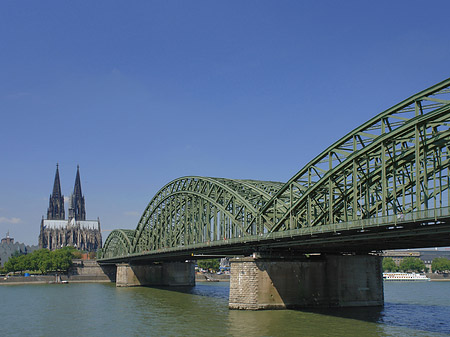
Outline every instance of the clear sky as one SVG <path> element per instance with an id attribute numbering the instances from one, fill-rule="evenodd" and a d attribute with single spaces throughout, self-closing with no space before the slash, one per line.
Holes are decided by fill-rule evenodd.
<path id="1" fill-rule="evenodd" d="M 46 214 L 57 162 L 59 163 L 62 192 L 67 197 L 72 193 L 78 163 L 88 219 L 100 218 L 103 229 L 135 228 L 142 212 L 158 190 L 173 179 L 187 175 L 281 181 L 286 181 L 325 148 L 351 130 L 392 105 L 450 76 L 450 2 L 444 1 L 87 1 L 5 1 L 0 3 L 0 237 L 9 230 L 15 241 L 37 245 L 41 217 Z"/>

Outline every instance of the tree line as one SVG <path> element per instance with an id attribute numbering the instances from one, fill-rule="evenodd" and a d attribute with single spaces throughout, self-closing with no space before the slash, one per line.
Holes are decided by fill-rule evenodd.
<path id="1" fill-rule="evenodd" d="M 426 268 L 424 262 L 418 258 L 414 257 L 405 257 L 398 266 L 391 257 L 384 257 L 382 264 L 383 271 L 392 272 L 396 272 L 400 271 L 407 272 L 423 272 Z M 446 258 L 434 258 L 431 267 L 433 272 L 450 272 L 450 260 Z"/>
<path id="2" fill-rule="evenodd" d="M 203 260 L 199 260 L 197 263 L 198 267 L 204 269 L 204 270 L 208 270 L 214 272 L 218 271 L 220 268 L 220 263 L 219 259 L 207 259 Z"/>
<path id="3" fill-rule="evenodd" d="M 40 249 L 25 255 L 18 253 L 13 254 L 4 265 L 3 269 L 3 273 L 31 271 L 34 272 L 38 271 L 43 274 L 46 274 L 50 272 L 66 272 L 72 265 L 72 259 L 80 253 L 72 247 L 65 247 L 54 251 L 50 251 L 47 249 Z"/>

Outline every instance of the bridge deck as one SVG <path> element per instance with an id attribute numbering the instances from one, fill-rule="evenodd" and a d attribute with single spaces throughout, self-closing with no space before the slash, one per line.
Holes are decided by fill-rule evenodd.
<path id="1" fill-rule="evenodd" d="M 445 208 L 432 209 L 401 215 L 393 215 L 369 219 L 338 223 L 319 227 L 309 227 L 281 232 L 277 232 L 260 235 L 250 236 L 170 248 L 161 249 L 108 259 L 100 259 L 99 263 L 113 263 L 133 261 L 147 261 L 184 260 L 206 258 L 212 255 L 217 256 L 249 255 L 255 252 L 268 252 L 282 254 L 326 253 L 344 253 L 348 252 L 363 253 L 388 249 L 400 249 L 414 247 L 422 247 L 424 242 L 434 242 L 434 247 L 449 245 L 450 233 L 450 208 Z"/>

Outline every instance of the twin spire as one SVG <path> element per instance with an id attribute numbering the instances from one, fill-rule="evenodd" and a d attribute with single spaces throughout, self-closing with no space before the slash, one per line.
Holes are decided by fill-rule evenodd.
<path id="1" fill-rule="evenodd" d="M 47 214 L 47 219 L 52 220 L 64 220 L 65 216 L 64 203 L 64 197 L 61 193 L 60 181 L 59 174 L 59 165 L 57 164 L 56 172 L 54 181 L 53 192 L 50 196 L 48 209 Z"/>
<path id="2" fill-rule="evenodd" d="M 59 166 L 57 162 L 56 167 L 57 167 L 56 170 L 55 178 L 54 182 L 53 191 L 52 195 L 55 196 L 60 197 L 61 195 L 60 181 L 59 174 Z"/>
<path id="3" fill-rule="evenodd" d="M 52 195 L 50 195 L 49 206 L 47 214 L 47 220 L 65 220 L 64 201 L 64 197 L 61 193 L 60 181 L 59 174 L 59 167 L 58 162 L 57 164 Z M 73 193 L 71 196 L 68 211 L 69 212 L 68 217 L 69 221 L 73 219 L 78 220 L 86 220 L 86 216 L 84 196 L 82 195 L 80 174 L 79 171 L 79 165 L 77 165 L 77 171 Z"/>

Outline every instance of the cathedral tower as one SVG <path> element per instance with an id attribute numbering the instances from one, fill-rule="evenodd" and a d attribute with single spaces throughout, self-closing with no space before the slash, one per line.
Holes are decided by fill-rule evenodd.
<path id="1" fill-rule="evenodd" d="M 68 211 L 68 220 L 64 220 L 64 198 L 61 193 L 58 164 L 57 167 L 53 191 L 50 197 L 50 201 L 47 220 L 42 217 L 40 228 L 39 241 L 39 247 L 54 250 L 69 246 L 75 247 L 77 249 L 91 252 L 101 248 L 102 244 L 101 228 L 99 219 L 95 220 L 86 220 L 85 201 L 81 188 L 81 182 L 79 170 L 79 166 L 77 166 L 77 171 L 73 193 L 71 196 Z"/>
<path id="2" fill-rule="evenodd" d="M 86 220 L 85 202 L 84 197 L 81 190 L 81 183 L 79 171 L 79 167 L 77 164 L 77 171 L 74 188 L 73 193 L 70 200 L 69 213 L 68 219 L 72 221 L 73 217 L 76 221 L 81 220 Z"/>
<path id="3" fill-rule="evenodd" d="M 51 195 L 50 195 L 48 211 L 47 212 L 47 219 L 52 220 L 64 220 L 65 216 L 64 203 L 64 197 L 61 193 L 60 181 L 58 164 L 57 164 L 55 177 L 54 182 L 53 191 Z"/>

